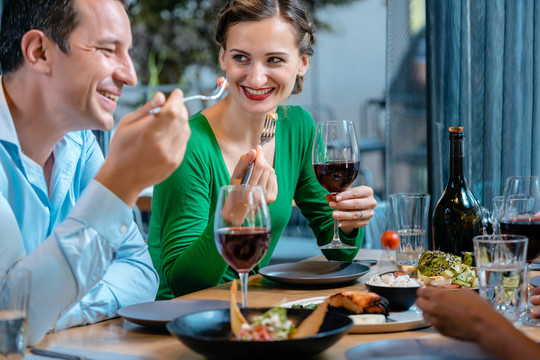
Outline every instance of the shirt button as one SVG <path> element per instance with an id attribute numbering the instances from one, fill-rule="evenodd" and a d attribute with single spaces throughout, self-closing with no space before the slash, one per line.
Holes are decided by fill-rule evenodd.
<path id="1" fill-rule="evenodd" d="M 125 225 L 122 225 L 120 228 L 120 233 L 122 234 L 126 233 L 126 232 L 128 229 L 129 228 Z"/>

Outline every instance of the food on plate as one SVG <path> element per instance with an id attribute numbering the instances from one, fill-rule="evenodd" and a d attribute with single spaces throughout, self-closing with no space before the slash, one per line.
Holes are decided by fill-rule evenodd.
<path id="1" fill-rule="evenodd" d="M 381 324 L 386 323 L 386 316 L 382 314 L 361 314 L 357 315 L 350 315 L 350 317 L 353 321 L 354 326 L 355 325 L 366 325 Z"/>
<path id="2" fill-rule="evenodd" d="M 320 304 L 321 303 L 310 303 L 308 304 L 303 305 L 301 304 L 293 304 L 291 307 L 294 309 L 304 309 L 313 310 L 317 308 Z"/>
<path id="3" fill-rule="evenodd" d="M 260 341 L 283 340 L 289 339 L 295 333 L 295 326 L 287 317 L 286 308 L 276 307 L 269 310 L 260 316 L 257 316 L 251 324 L 247 323 L 242 324 L 238 336 L 236 336 L 237 340 L 246 341 Z"/>
<path id="4" fill-rule="evenodd" d="M 316 335 L 324 320 L 328 305 L 328 301 L 326 300 L 311 313 L 308 317 L 304 319 L 301 323 L 291 334 L 290 338 L 295 339 Z"/>
<path id="5" fill-rule="evenodd" d="M 390 272 L 374 276 L 370 278 L 367 282 L 368 284 L 377 286 L 394 287 L 418 287 L 422 285 L 416 279 L 412 278 L 406 273 L 395 271 L 397 272 Z"/>
<path id="6" fill-rule="evenodd" d="M 381 236 L 381 243 L 382 247 L 386 249 L 393 250 L 398 248 L 400 244 L 400 238 L 398 234 L 394 231 L 385 231 Z"/>
<path id="7" fill-rule="evenodd" d="M 335 308 L 342 308 L 354 314 L 382 314 L 388 317 L 389 311 L 389 303 L 387 299 L 373 292 L 359 291 L 343 291 L 329 297 L 328 299 L 330 307 Z"/>
<path id="8" fill-rule="evenodd" d="M 466 287 L 478 287 L 478 281 L 476 269 L 472 267 L 472 255 L 469 253 L 465 253 L 463 259 L 462 257 L 437 250 L 433 251 L 427 251 L 422 254 L 415 270 L 416 277 L 426 284 L 446 286 L 455 285 Z"/>
<path id="9" fill-rule="evenodd" d="M 317 334 L 324 320 L 328 305 L 326 300 L 320 305 L 296 327 L 287 317 L 287 310 L 282 307 L 275 307 L 265 312 L 263 315 L 255 317 L 251 324 L 245 318 L 238 307 L 236 300 L 237 285 L 236 280 L 231 283 L 231 294 L 230 315 L 231 331 L 233 332 L 235 339 L 242 341 L 265 341 L 295 339 L 313 336 Z"/>

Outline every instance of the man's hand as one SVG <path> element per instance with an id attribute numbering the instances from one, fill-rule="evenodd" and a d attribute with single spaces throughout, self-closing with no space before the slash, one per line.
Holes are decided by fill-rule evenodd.
<path id="1" fill-rule="evenodd" d="M 143 189 L 166 179 L 182 162 L 191 132 L 188 123 L 188 112 L 183 102 L 183 92 L 179 89 L 175 89 L 166 101 L 163 93 L 157 93 L 152 100 L 144 105 L 139 109 L 125 116 L 120 122 L 110 143 L 109 152 L 101 169 L 95 178 L 122 199 L 128 206 L 133 206 L 139 194 Z M 148 112 L 158 106 L 162 107 L 158 114 L 153 115 Z"/>

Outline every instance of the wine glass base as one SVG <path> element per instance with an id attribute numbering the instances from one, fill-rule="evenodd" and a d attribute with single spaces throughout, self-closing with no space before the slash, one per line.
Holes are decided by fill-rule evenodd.
<path id="1" fill-rule="evenodd" d="M 321 246 L 316 247 L 319 249 L 355 249 L 358 247 L 342 243 L 336 243 L 338 244 L 331 243 Z"/>

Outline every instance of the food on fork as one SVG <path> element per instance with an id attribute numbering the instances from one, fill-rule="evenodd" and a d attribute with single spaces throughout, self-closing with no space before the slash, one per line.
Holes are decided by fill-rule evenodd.
<path id="1" fill-rule="evenodd" d="M 361 291 L 343 291 L 334 295 L 333 295 L 328 299 L 330 307 L 339 309 L 342 308 L 354 314 L 382 314 L 388 317 L 389 311 L 389 301 L 385 298 L 373 292 Z"/>

